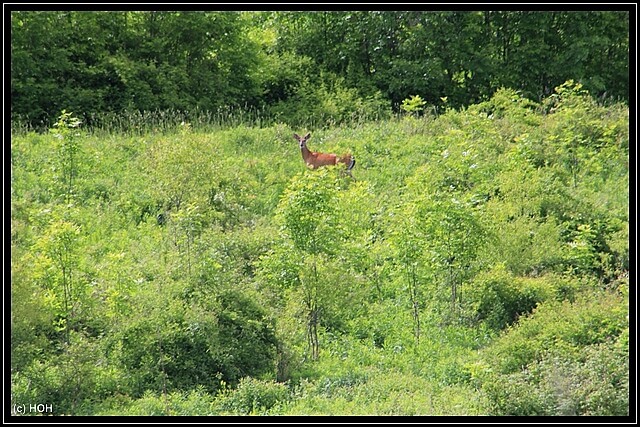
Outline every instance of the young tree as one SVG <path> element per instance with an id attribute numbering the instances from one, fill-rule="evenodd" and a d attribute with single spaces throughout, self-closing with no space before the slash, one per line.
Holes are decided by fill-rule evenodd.
<path id="1" fill-rule="evenodd" d="M 65 342 L 69 342 L 70 319 L 73 319 L 75 313 L 74 309 L 80 294 L 79 288 L 80 284 L 76 276 L 79 259 L 78 238 L 80 234 L 80 227 L 75 223 L 62 219 L 55 219 L 50 224 L 42 236 L 36 243 L 35 247 L 41 256 L 36 268 L 41 268 L 49 271 L 43 273 L 47 279 L 49 296 L 48 300 L 56 313 L 57 328 L 65 333 Z"/>
<path id="2" fill-rule="evenodd" d="M 75 189 L 76 179 L 78 175 L 80 156 L 81 155 L 80 148 L 79 139 L 81 135 L 77 129 L 81 123 L 80 119 L 73 116 L 73 113 L 63 110 L 58 120 L 53 126 L 50 131 L 58 141 L 57 150 L 59 174 L 58 179 L 62 188 L 62 193 L 65 197 L 65 201 L 69 201 L 75 193 Z"/>
<path id="3" fill-rule="evenodd" d="M 331 264 L 331 258 L 339 241 L 337 214 L 332 198 L 337 190 L 337 177 L 332 167 L 316 171 L 308 171 L 293 178 L 290 184 L 283 194 L 278 209 L 286 239 L 292 242 L 292 255 L 301 261 L 293 268 L 299 268 L 296 273 L 301 290 L 306 321 L 306 336 L 312 360 L 318 360 L 319 353 L 318 327 L 324 307 L 330 299 L 332 282 L 325 277 L 330 272 L 327 266 Z"/>

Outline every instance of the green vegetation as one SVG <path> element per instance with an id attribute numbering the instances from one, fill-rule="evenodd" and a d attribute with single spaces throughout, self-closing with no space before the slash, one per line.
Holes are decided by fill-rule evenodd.
<path id="1" fill-rule="evenodd" d="M 10 4 L 11 53 L 11 412 L 26 415 L 629 415 L 629 11 L 321 11 L 307 12 L 27 11 Z M 308 170 L 293 135 L 309 133 L 312 151 L 355 155 L 353 177 L 336 167 Z"/>
<path id="2" fill-rule="evenodd" d="M 172 114 L 136 128 L 137 114 L 92 126 L 78 120 L 86 110 L 65 110 L 42 134 L 14 125 L 11 144 L 11 406 L 47 404 L 55 415 L 290 415 L 294 414 L 495 415 L 629 415 L 629 108 L 622 104 L 601 105 L 577 82 L 567 81 L 538 103 L 511 89 L 500 89 L 484 101 L 461 108 L 423 109 L 422 98 L 408 93 L 404 116 L 302 128 L 284 122 L 262 123 L 258 117 L 221 122 L 184 120 Z M 312 131 L 311 149 L 324 152 L 352 151 L 357 159 L 352 178 L 333 167 L 307 170 L 292 134 Z M 115 67 L 142 67 L 123 56 Z M 113 14 L 114 21 L 138 16 Z"/>
<path id="3" fill-rule="evenodd" d="M 264 127 L 283 122 L 295 127 L 330 128 L 334 125 L 388 118 L 392 112 L 419 115 L 486 102 L 503 86 L 516 90 L 525 98 L 538 102 L 554 94 L 553 89 L 570 79 L 581 82 L 593 97 L 606 103 L 629 102 L 629 25 L 631 8 L 616 10 L 519 11 L 515 10 L 453 11 L 362 11 L 264 12 L 70 11 L 23 11 L 19 5 L 9 5 L 11 32 L 11 115 L 14 126 L 42 130 L 50 128 L 62 110 L 73 111 L 92 129 L 114 126 L 114 122 L 129 132 L 133 130 L 152 131 L 183 122 L 215 126 L 260 121 Z"/>

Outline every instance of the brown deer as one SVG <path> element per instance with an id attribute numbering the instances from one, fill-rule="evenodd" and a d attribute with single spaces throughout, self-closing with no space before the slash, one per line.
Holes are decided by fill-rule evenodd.
<path id="1" fill-rule="evenodd" d="M 305 137 L 301 137 L 296 133 L 294 133 L 294 137 L 299 143 L 303 159 L 308 167 L 315 169 L 323 166 L 332 165 L 336 165 L 339 163 L 345 164 L 347 173 L 351 176 L 351 171 L 355 165 L 355 158 L 351 153 L 340 156 L 332 153 L 327 153 L 311 152 L 306 144 L 311 135 L 309 132 Z"/>

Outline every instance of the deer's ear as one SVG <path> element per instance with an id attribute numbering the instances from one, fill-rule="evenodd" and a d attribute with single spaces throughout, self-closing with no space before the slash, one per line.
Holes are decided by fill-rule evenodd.
<path id="1" fill-rule="evenodd" d="M 293 135 L 295 139 L 300 140 L 300 138 L 298 134 L 296 133 L 293 134 Z"/>
<path id="2" fill-rule="evenodd" d="M 309 138 L 310 138 L 311 134 L 310 133 L 306 133 L 308 134 L 304 137 L 305 140 Z"/>

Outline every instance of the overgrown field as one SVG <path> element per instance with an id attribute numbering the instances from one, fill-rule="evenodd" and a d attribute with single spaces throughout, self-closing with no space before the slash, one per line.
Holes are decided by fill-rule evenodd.
<path id="1" fill-rule="evenodd" d="M 489 101 L 458 111 L 300 130 L 282 124 L 264 128 L 248 126 L 205 128 L 184 123 L 157 131 L 112 132 L 85 128 L 66 112 L 47 134 L 13 132 L 11 148 L 11 405 L 30 415 L 30 405 L 45 405 L 53 415 L 384 414 L 411 415 L 628 415 L 629 409 L 629 119 L 626 105 L 599 106 L 577 85 L 567 83 L 538 105 L 509 90 L 499 90 Z M 355 154 L 353 179 L 336 167 L 307 170 L 293 134 L 309 133 L 311 151 Z"/>

